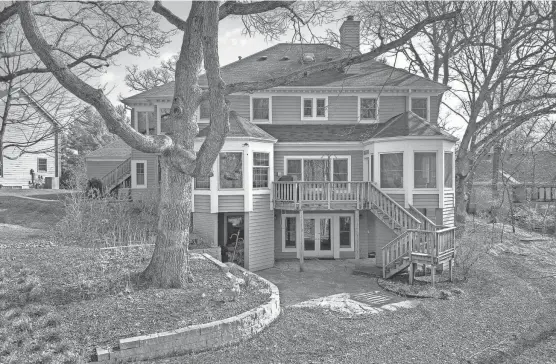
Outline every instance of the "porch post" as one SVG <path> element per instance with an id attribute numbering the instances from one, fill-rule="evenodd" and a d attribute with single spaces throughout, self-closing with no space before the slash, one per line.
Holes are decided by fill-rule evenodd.
<path id="1" fill-rule="evenodd" d="M 360 210 L 355 210 L 354 223 L 354 243 L 355 255 L 355 259 L 359 260 L 360 258 L 360 223 L 359 214 Z"/>
<path id="2" fill-rule="evenodd" d="M 300 272 L 304 272 L 304 235 L 303 237 L 304 215 L 303 210 L 299 210 L 299 222 L 298 227 L 299 227 L 297 232 L 298 234 L 298 238 L 299 260 L 300 266 L 299 268 Z"/>
<path id="3" fill-rule="evenodd" d="M 449 281 L 452 282 L 453 280 L 453 260 L 454 262 L 453 258 L 449 260 Z"/>

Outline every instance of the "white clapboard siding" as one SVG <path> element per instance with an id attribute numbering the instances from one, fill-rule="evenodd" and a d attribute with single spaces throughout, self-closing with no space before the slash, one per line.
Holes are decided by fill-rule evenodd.
<path id="1" fill-rule="evenodd" d="M 274 265 L 274 211 L 269 208 L 270 204 L 270 195 L 253 195 L 253 211 L 249 213 L 248 235 L 247 239 L 248 245 L 248 270 L 255 271 L 270 268 Z"/>

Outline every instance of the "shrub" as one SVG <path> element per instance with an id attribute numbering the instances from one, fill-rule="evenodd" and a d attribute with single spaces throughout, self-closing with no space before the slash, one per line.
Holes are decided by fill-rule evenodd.
<path id="1" fill-rule="evenodd" d="M 87 182 L 86 195 L 90 197 L 95 197 L 93 198 L 100 197 L 102 194 L 103 188 L 102 181 L 96 178 L 92 178 Z"/>

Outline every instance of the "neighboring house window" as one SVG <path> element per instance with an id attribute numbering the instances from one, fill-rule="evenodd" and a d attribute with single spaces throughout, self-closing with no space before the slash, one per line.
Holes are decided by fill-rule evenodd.
<path id="1" fill-rule="evenodd" d="M 351 248 L 352 244 L 351 243 L 351 217 L 347 216 L 340 216 L 339 219 L 339 224 L 340 244 L 340 248 Z"/>
<path id="2" fill-rule="evenodd" d="M 131 188 L 143 188 L 147 187 L 147 161 L 132 161 L 131 169 L 133 175 L 131 183 Z"/>
<path id="3" fill-rule="evenodd" d="M 349 181 L 350 177 L 349 168 L 349 158 L 300 158 L 298 159 L 288 159 L 286 163 L 286 174 L 292 176 L 295 181 Z"/>
<path id="4" fill-rule="evenodd" d="M 414 154 L 414 188 L 436 188 L 436 153 L 432 152 L 419 152 Z"/>
<path id="5" fill-rule="evenodd" d="M 394 153 L 390 154 L 380 154 L 380 186 L 383 188 L 403 188 L 403 153 Z"/>
<path id="6" fill-rule="evenodd" d="M 220 183 L 220 188 L 228 189 L 231 188 L 243 188 L 243 163 L 242 152 L 227 152 L 223 153 L 220 153 L 219 165 Z"/>
<path id="7" fill-rule="evenodd" d="M 361 98 L 360 101 L 360 118 L 363 120 L 376 120 L 377 118 L 377 99 L 375 98 Z"/>
<path id="8" fill-rule="evenodd" d="M 287 249 L 295 249 L 296 247 L 296 242 L 297 238 L 296 231 L 296 217 L 285 216 L 284 221 L 284 248 Z"/>
<path id="9" fill-rule="evenodd" d="M 170 116 L 170 108 L 160 108 L 161 122 L 161 132 L 163 133 L 167 133 L 171 132 L 170 124 L 168 120 Z"/>
<path id="10" fill-rule="evenodd" d="M 195 189 L 206 189 L 204 190 L 210 189 L 210 177 L 208 176 L 199 176 L 195 178 Z"/>
<path id="11" fill-rule="evenodd" d="M 327 109 L 328 107 L 327 102 L 327 98 L 303 98 L 302 109 L 302 115 L 304 119 L 308 119 L 317 118 L 322 119 L 327 117 Z"/>
<path id="12" fill-rule="evenodd" d="M 453 186 L 453 153 L 451 152 L 445 152 L 444 155 L 444 186 L 450 188 L 454 187 Z"/>
<path id="13" fill-rule="evenodd" d="M 210 118 L 210 105 L 208 101 L 204 101 L 200 104 L 199 109 L 200 109 L 199 116 L 200 114 L 199 118 L 202 120 L 209 120 Z"/>
<path id="14" fill-rule="evenodd" d="M 38 158 L 37 165 L 37 172 L 47 172 L 47 159 L 45 158 Z"/>
<path id="15" fill-rule="evenodd" d="M 269 177 L 269 153 L 264 153 L 254 152 L 253 157 L 253 188 L 264 188 L 268 187 Z"/>
<path id="16" fill-rule="evenodd" d="M 269 121 L 270 119 L 270 103 L 269 98 L 252 98 L 252 109 L 253 119 L 256 120 L 260 120 Z"/>
<path id="17" fill-rule="evenodd" d="M 428 120 L 428 98 L 411 98 L 411 110 L 416 114 L 423 118 L 423 119 Z"/>

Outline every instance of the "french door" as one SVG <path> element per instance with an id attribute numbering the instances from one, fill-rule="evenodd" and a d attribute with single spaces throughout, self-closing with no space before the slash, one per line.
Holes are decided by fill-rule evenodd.
<path id="1" fill-rule="evenodd" d="M 303 227 L 304 249 L 304 256 L 325 257 L 333 257 L 332 244 L 332 218 L 329 216 L 320 216 L 318 217 L 310 217 L 304 218 Z"/>

